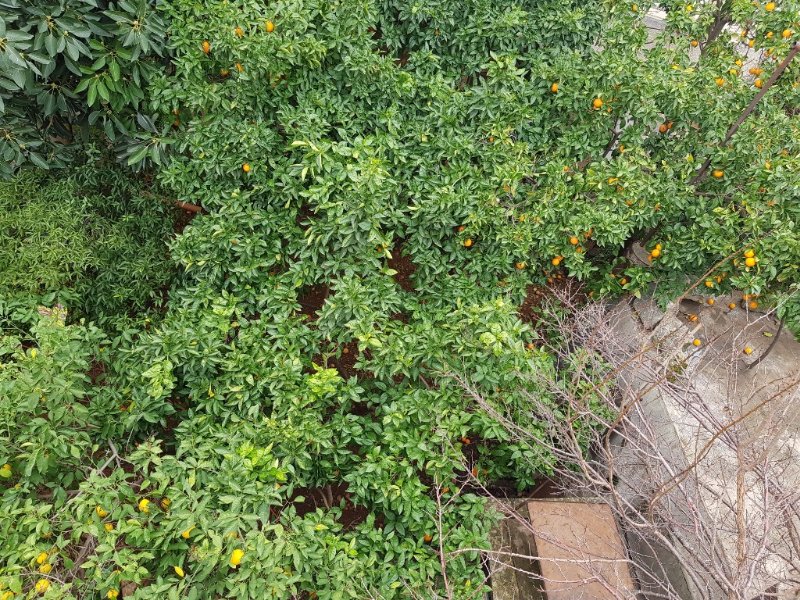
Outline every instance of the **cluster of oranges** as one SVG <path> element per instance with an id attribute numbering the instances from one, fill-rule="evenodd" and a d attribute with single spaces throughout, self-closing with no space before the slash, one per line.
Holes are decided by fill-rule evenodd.
<path id="1" fill-rule="evenodd" d="M 211 44 L 209 40 L 203 40 L 201 44 L 201 48 L 204 54 L 209 55 L 212 48 Z M 275 24 L 270 20 L 265 20 L 263 27 L 267 33 L 271 33 L 275 31 Z M 244 29 L 240 26 L 236 26 L 233 31 L 235 37 L 240 39 L 244 37 L 245 33 Z"/>
<path id="2" fill-rule="evenodd" d="M 204 54 L 208 56 L 212 50 L 212 45 L 209 40 L 203 40 L 201 43 L 201 49 Z M 271 33 L 275 31 L 275 25 L 272 21 L 266 20 L 264 24 L 264 29 L 267 33 Z M 240 39 L 244 37 L 245 33 L 244 29 L 240 26 L 235 27 L 233 32 L 235 37 Z M 230 74 L 230 70 L 226 68 L 222 68 L 219 72 L 221 77 L 226 77 Z M 236 69 L 241 74 L 244 70 L 244 66 L 238 62 L 234 64 Z"/>
<path id="3" fill-rule="evenodd" d="M 662 252 L 662 243 L 657 243 L 649 253 L 648 257 L 649 261 L 651 261 L 660 257 Z"/>
<path id="4" fill-rule="evenodd" d="M 672 129 L 674 123 L 671 121 L 667 121 L 661 124 L 660 124 L 658 129 L 660 134 L 665 134 L 670 130 Z"/>
<path id="5" fill-rule="evenodd" d="M 743 296 L 743 300 L 746 304 L 746 307 L 750 310 L 756 310 L 759 306 L 757 299 L 756 301 L 757 295 L 755 294 L 746 294 Z"/>
<path id="6" fill-rule="evenodd" d="M 756 266 L 759 261 L 755 254 L 755 251 L 752 249 L 747 249 L 743 254 L 745 259 L 744 263 L 746 268 L 751 268 Z"/>

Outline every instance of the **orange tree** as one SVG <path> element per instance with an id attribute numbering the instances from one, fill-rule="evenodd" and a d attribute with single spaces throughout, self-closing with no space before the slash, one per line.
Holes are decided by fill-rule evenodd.
<path id="1" fill-rule="evenodd" d="M 649 45 L 642 18 L 647 4 L 493 1 L 372 2 L 353 0 L 278 3 L 170 0 L 161 6 L 173 59 L 169 69 L 151 78 L 148 90 L 153 136 L 124 157 L 132 164 L 164 149 L 163 128 L 172 126 L 170 159 L 156 174 L 172 198 L 205 208 L 170 246 L 181 273 L 171 289 L 168 310 L 111 339 L 82 323 L 66 324 L 28 313 L 25 334 L 4 337 L 3 397 L 28 399 L 6 407 L 7 432 L 0 453 L 9 485 L 2 502 L 14 525 L 4 526 L 1 578 L 16 593 L 35 593 L 40 578 L 51 596 L 202 597 L 472 597 L 485 586 L 478 556 L 460 549 L 485 547 L 491 516 L 477 491 L 480 483 L 528 486 L 554 462 L 537 444 L 510 440 L 508 423 L 545 436 L 535 415 L 524 410 L 523 391 L 547 398 L 550 390 L 531 387 L 543 371 L 568 384 L 518 311 L 531 287 L 566 274 L 584 281 L 595 296 L 650 290 L 667 300 L 700 277 L 708 294 L 738 290 L 758 294 L 796 323 L 798 311 L 800 148 L 796 50 L 797 2 L 670 4 L 665 32 Z M 466 377 L 503 418 L 481 412 L 452 375 Z M 50 388 L 66 378 L 75 392 L 51 406 Z M 739 39 L 719 34 L 721 21 L 748 28 Z M 41 415 L 72 405 L 66 427 Z M 73 345 L 72 362 L 55 354 L 60 343 Z M 58 439 L 57 460 L 35 459 L 51 455 L 47 440 Z M 637 243 L 650 260 L 633 260 Z M 744 52 L 760 52 L 757 65 Z"/>

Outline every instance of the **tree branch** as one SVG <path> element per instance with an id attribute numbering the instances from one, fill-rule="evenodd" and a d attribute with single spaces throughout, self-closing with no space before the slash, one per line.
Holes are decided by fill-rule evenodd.
<path id="1" fill-rule="evenodd" d="M 756 108 L 765 95 L 787 68 L 792 59 L 800 52 L 800 44 L 795 44 L 786 57 L 778 66 L 736 121 L 729 129 L 720 145 L 723 146 L 729 142 L 744 122 Z M 712 161 L 712 157 L 708 157 L 704 162 L 698 172 L 690 181 L 690 185 L 696 185 L 702 181 L 707 175 L 708 169 Z"/>

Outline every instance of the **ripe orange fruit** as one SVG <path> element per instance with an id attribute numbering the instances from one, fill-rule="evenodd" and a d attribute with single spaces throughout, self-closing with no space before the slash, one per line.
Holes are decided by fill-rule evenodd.
<path id="1" fill-rule="evenodd" d="M 753 85 L 757 88 L 762 88 L 763 84 L 762 80 L 759 78 L 754 80 Z"/>
<path id="2" fill-rule="evenodd" d="M 603 100 L 599 98 L 595 98 L 592 103 L 593 108 L 597 110 L 601 109 L 603 106 Z"/>
<path id="3" fill-rule="evenodd" d="M 245 163 L 242 165 L 242 169 L 245 173 L 249 173 L 251 170 L 251 166 L 248 164 L 250 163 Z"/>
<path id="4" fill-rule="evenodd" d="M 632 4 L 631 7 L 631 11 L 635 13 L 638 12 L 638 5 L 636 4 Z"/>
<path id="5" fill-rule="evenodd" d="M 208 40 L 204 40 L 201 45 L 202 51 L 207 55 L 210 53 L 211 49 L 211 45 L 209 41 Z"/>
<path id="6" fill-rule="evenodd" d="M 754 251 L 755 250 L 749 249 L 744 252 L 744 257 L 747 258 L 753 258 L 755 255 Z"/>
<path id="7" fill-rule="evenodd" d="M 471 443 L 471 442 L 470 438 L 466 437 L 467 436 L 461 438 L 461 442 L 465 445 L 470 445 Z"/>
<path id="8" fill-rule="evenodd" d="M 658 258 L 661 254 L 661 250 L 657 247 L 650 252 L 650 257 L 653 258 Z"/>
<path id="9" fill-rule="evenodd" d="M 725 79 L 722 77 L 718 77 L 714 79 L 717 86 L 722 87 L 725 83 Z"/>
<path id="10" fill-rule="evenodd" d="M 273 22 L 268 20 L 265 23 L 265 29 L 267 33 L 271 33 L 275 30 L 275 26 Z"/>
<path id="11" fill-rule="evenodd" d="M 581 254 L 584 252 L 584 248 L 580 246 L 579 246 L 577 247 L 576 248 L 576 253 Z"/>
<path id="12" fill-rule="evenodd" d="M 691 40 L 690 45 L 693 47 L 697 47 L 699 44 L 700 43 L 696 40 Z"/>
<path id="13" fill-rule="evenodd" d="M 705 283 L 704 283 L 707 288 L 713 288 L 714 286 L 714 285 L 713 281 L 710 280 L 706 280 Z"/>
<path id="14" fill-rule="evenodd" d="M 662 123 L 659 127 L 658 129 L 659 133 L 663 134 L 667 133 L 668 129 L 667 125 L 664 123 Z"/>
<path id="15" fill-rule="evenodd" d="M 698 321 L 698 317 L 699 318 L 697 314 L 690 314 L 687 316 L 687 320 L 691 322 L 695 322 Z"/>
<path id="16" fill-rule="evenodd" d="M 241 73 L 244 71 L 244 68 L 242 64 L 238 62 L 236 64 L 235 62 L 235 67 L 238 72 Z"/>
<path id="17" fill-rule="evenodd" d="M 553 93 L 557 93 L 559 90 L 559 84 L 556 82 L 554 82 L 550 87 L 550 91 Z"/>
<path id="18" fill-rule="evenodd" d="M 713 177 L 717 179 L 721 179 L 724 175 L 724 171 L 720 169 L 715 169 L 712 173 Z"/>
<path id="19" fill-rule="evenodd" d="M 776 3 L 774 2 L 767 2 L 765 6 L 765 10 L 768 12 L 769 12 L 773 11 L 776 7 Z"/>
<path id="20" fill-rule="evenodd" d="M 748 47 L 752 49 L 755 45 L 755 41 L 754 39 L 750 39 L 748 42 Z"/>
<path id="21" fill-rule="evenodd" d="M 470 238 L 466 238 L 468 239 L 464 240 L 463 245 L 464 247 L 469 248 L 473 245 L 473 240 Z"/>
<path id="22" fill-rule="evenodd" d="M 735 302 L 734 304 L 733 302 L 728 304 L 728 308 L 731 310 L 734 310 L 736 307 L 737 306 Z"/>
<path id="23" fill-rule="evenodd" d="M 244 30 L 239 26 L 238 26 L 234 29 L 234 33 L 237 38 L 242 38 L 244 34 Z"/>
<path id="24" fill-rule="evenodd" d="M 756 67 L 754 67 L 749 69 L 749 73 L 752 75 L 756 76 L 760 75 L 763 71 L 763 69 Z"/>
<path id="25" fill-rule="evenodd" d="M 518 270 L 522 270 L 525 268 L 526 264 L 525 262 L 516 262 L 515 264 L 515 268 Z"/>
<path id="26" fill-rule="evenodd" d="M 715 304 L 715 300 L 713 298 L 709 298 L 708 300 L 707 298 L 707 304 L 711 306 Z"/>
<path id="27" fill-rule="evenodd" d="M 743 350 L 744 354 L 748 355 L 752 354 L 753 350 L 750 346 L 746 346 Z"/>
<path id="28" fill-rule="evenodd" d="M 577 237 L 573 236 L 571 238 L 570 236 L 569 243 L 572 245 L 578 245 L 579 241 Z"/>
<path id="29" fill-rule="evenodd" d="M 771 31 L 770 31 L 765 34 L 766 39 L 772 39 L 774 35 L 775 34 Z"/>
<path id="30" fill-rule="evenodd" d="M 457 228 L 458 232 L 463 232 L 465 230 L 465 226 L 463 225 L 461 225 Z"/>
<path id="31" fill-rule="evenodd" d="M 473 477 L 476 477 L 478 474 L 478 470 L 477 466 L 473 466 L 471 470 L 471 473 Z"/>
<path id="32" fill-rule="evenodd" d="M 757 309 L 759 305 L 757 301 L 753 300 L 751 300 L 748 304 L 749 311 L 750 310 L 755 310 Z"/>
<path id="33" fill-rule="evenodd" d="M 46 593 L 50 586 L 50 582 L 45 579 L 39 579 L 36 583 L 34 587 L 35 590 L 38 594 L 43 595 Z"/>
<path id="34" fill-rule="evenodd" d="M 695 347 L 699 347 L 702 343 L 702 342 L 699 338 L 695 338 L 692 343 Z"/>
<path id="35" fill-rule="evenodd" d="M 551 260 L 551 264 L 554 266 L 559 266 L 563 258 L 559 256 L 556 257 L 555 257 Z"/>
<path id="36" fill-rule="evenodd" d="M 429 534 L 425 534 L 423 537 L 423 541 L 426 543 L 431 543 L 432 539 L 433 539 L 431 535 Z"/>
<path id="37" fill-rule="evenodd" d="M 229 560 L 229 564 L 233 569 L 239 566 L 245 554 L 243 550 L 237 548 L 233 551 Z"/>
<path id="38" fill-rule="evenodd" d="M 793 31 L 789 29 L 785 29 L 782 33 L 782 38 L 787 39 L 793 36 Z"/>
<path id="39" fill-rule="evenodd" d="M 757 260 L 755 257 L 749 257 L 745 259 L 745 263 L 746 267 L 752 267 L 756 266 Z"/>
<path id="40" fill-rule="evenodd" d="M 627 284 L 628 282 L 627 278 L 624 277 L 619 280 L 620 285 L 623 286 Z"/>

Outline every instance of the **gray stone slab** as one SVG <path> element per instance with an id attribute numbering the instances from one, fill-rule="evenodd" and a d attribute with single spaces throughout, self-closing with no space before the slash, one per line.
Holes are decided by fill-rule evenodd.
<path id="1" fill-rule="evenodd" d="M 507 516 L 500 520 L 490 531 L 489 537 L 493 552 L 490 563 L 492 596 L 494 600 L 548 600 L 543 596 L 539 581 L 534 574 L 538 573 L 536 562 L 523 557 L 535 556 L 536 551 L 530 526 L 527 522 L 527 499 L 508 499 L 504 501 L 494 501 L 494 509 L 503 514 L 513 513 L 513 516 Z"/>

